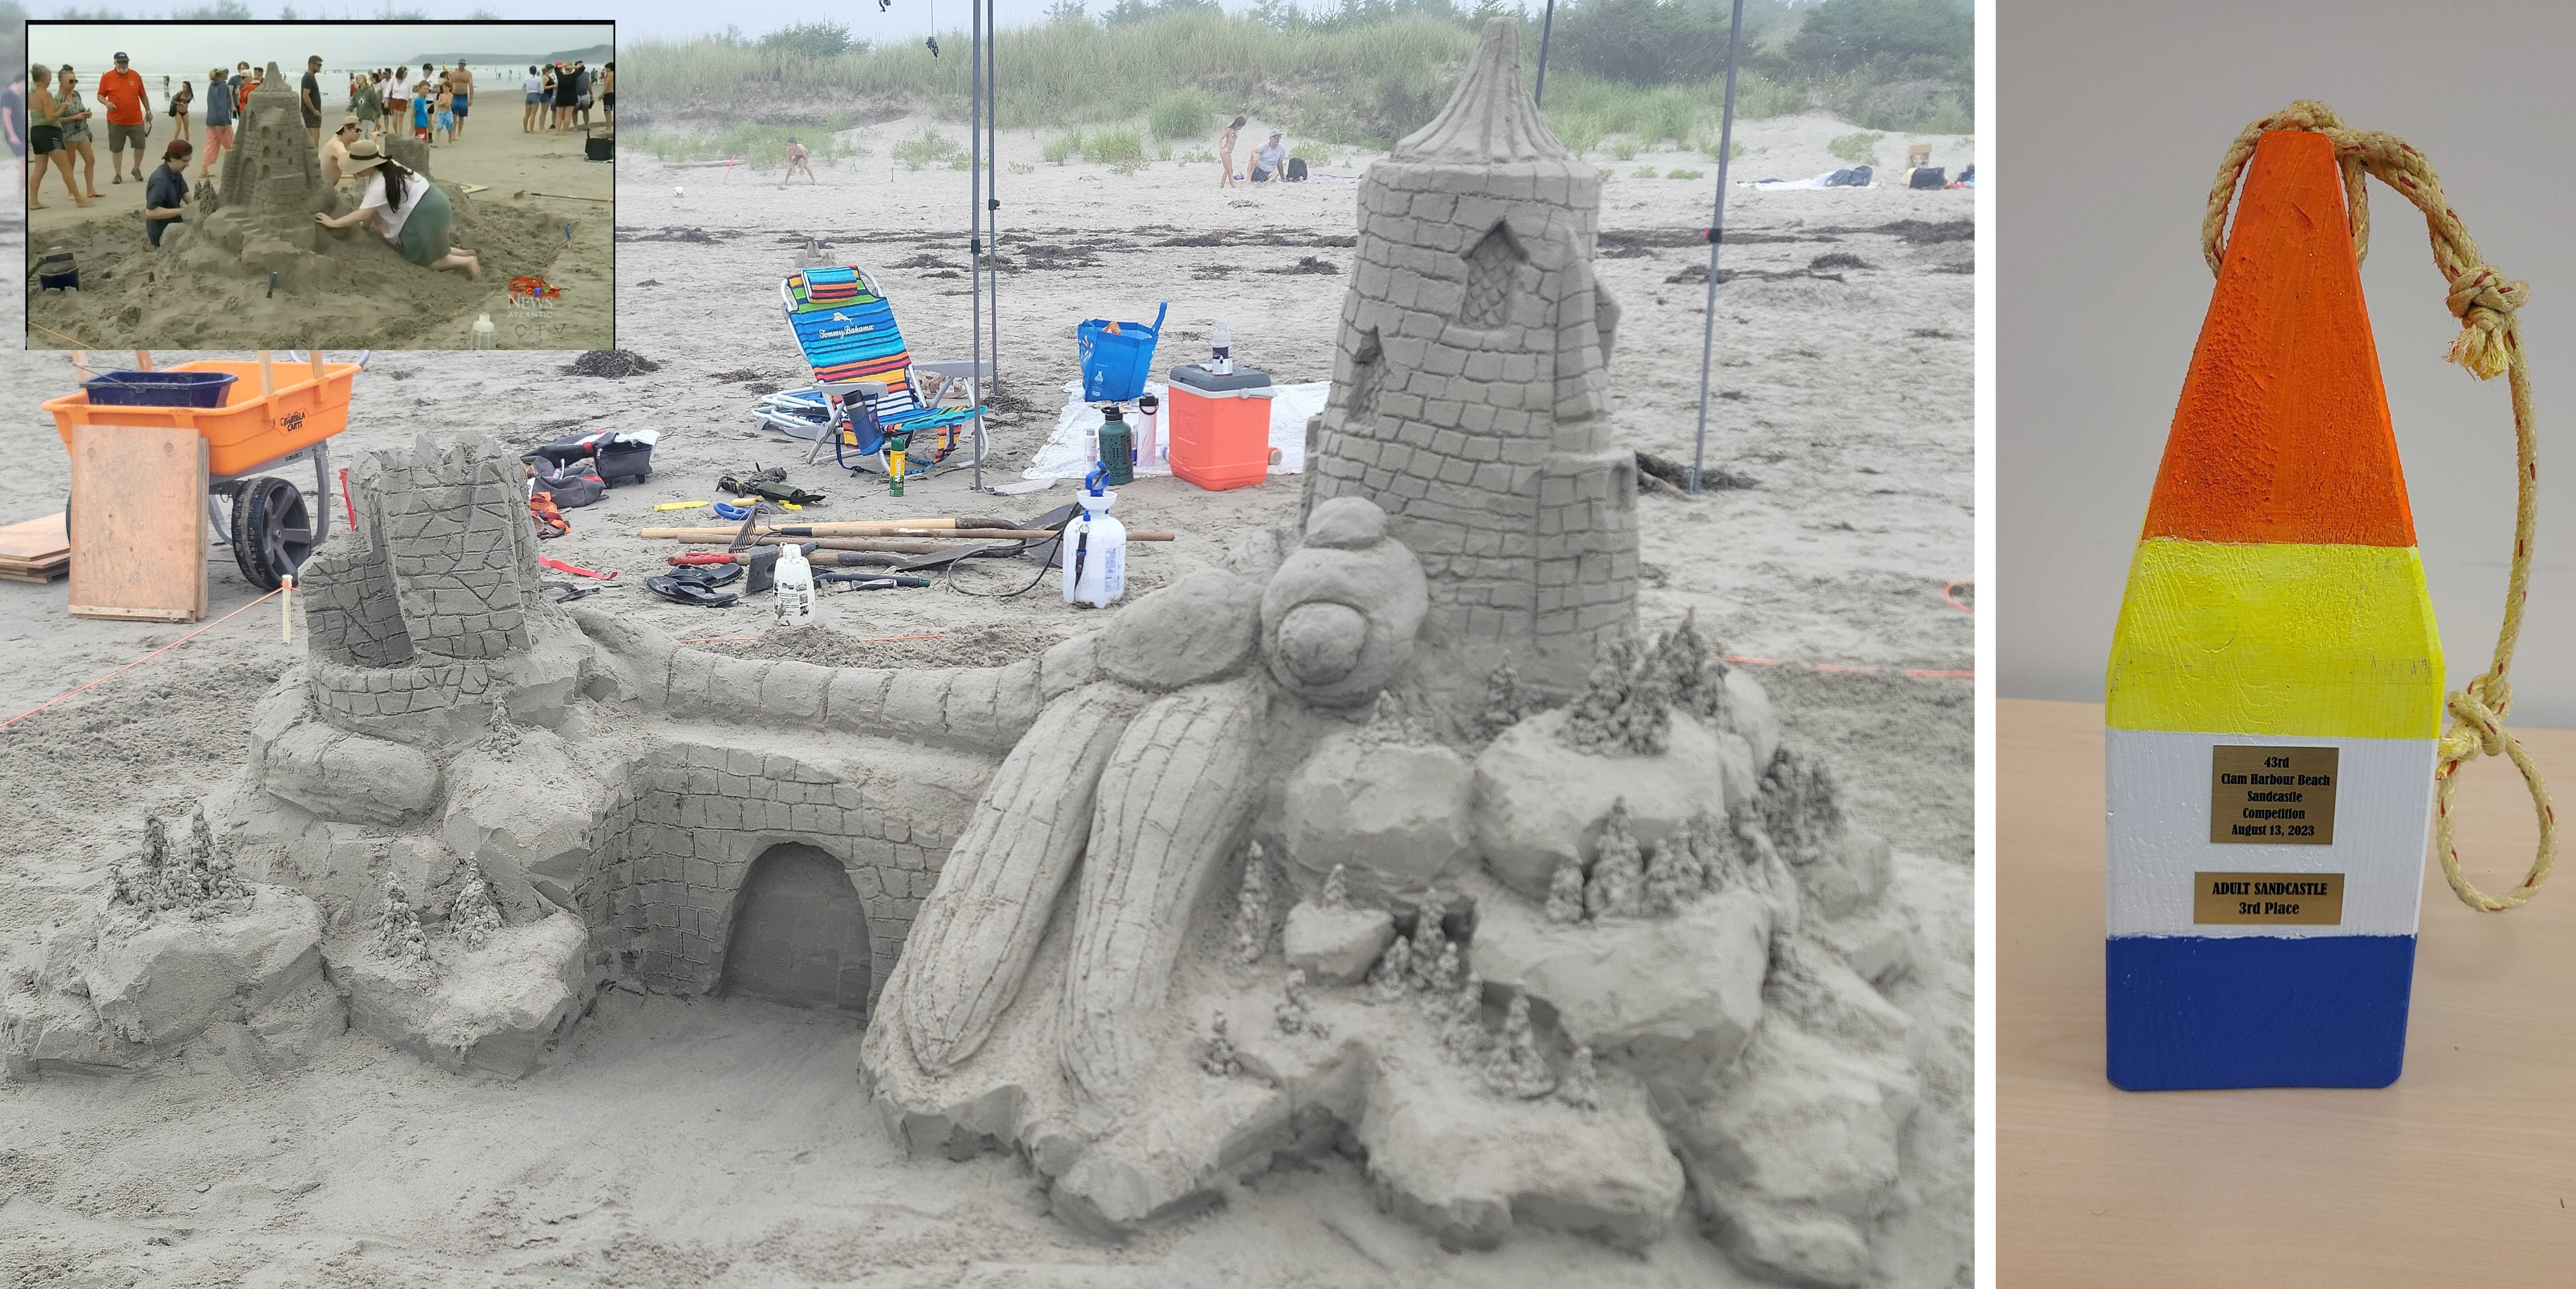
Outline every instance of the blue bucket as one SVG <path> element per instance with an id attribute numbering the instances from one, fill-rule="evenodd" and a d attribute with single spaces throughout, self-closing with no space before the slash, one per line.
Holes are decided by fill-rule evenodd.
<path id="1" fill-rule="evenodd" d="M 1094 319 L 1080 323 L 1077 333 L 1084 400 L 1091 403 L 1134 401 L 1144 394 L 1151 373 L 1159 331 L 1169 306 L 1167 300 L 1159 308 L 1153 325 L 1132 322 L 1113 324 L 1120 328 L 1113 334 L 1109 320 Z"/>
<path id="2" fill-rule="evenodd" d="M 116 405 L 213 408 L 224 406 L 236 375 L 224 372 L 170 371 L 106 371 L 80 384 L 92 405 Z"/>

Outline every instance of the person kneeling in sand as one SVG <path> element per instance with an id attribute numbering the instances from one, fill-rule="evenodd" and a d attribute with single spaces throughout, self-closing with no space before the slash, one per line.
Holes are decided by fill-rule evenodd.
<path id="1" fill-rule="evenodd" d="M 326 187 L 336 188 L 344 177 L 349 174 L 348 163 L 351 145 L 359 140 L 361 131 L 359 119 L 354 115 L 344 115 L 335 133 L 322 143 L 319 156 L 321 177 Z"/>
<path id="2" fill-rule="evenodd" d="M 367 175 L 366 188 L 356 209 L 340 217 L 317 213 L 316 222 L 331 228 L 347 227 L 372 218 L 379 232 L 399 249 L 407 262 L 435 269 L 460 269 L 479 280 L 480 266 L 474 251 L 449 245 L 452 205 L 443 190 L 387 156 L 375 141 L 361 140 L 349 146 L 346 166 L 352 175 Z"/>
<path id="3" fill-rule="evenodd" d="M 154 170 L 145 182 L 144 213 L 147 235 L 151 245 L 158 249 L 169 224 L 183 222 L 184 210 L 190 191 L 187 169 L 193 150 L 189 141 L 174 138 L 166 145 L 164 164 Z"/>

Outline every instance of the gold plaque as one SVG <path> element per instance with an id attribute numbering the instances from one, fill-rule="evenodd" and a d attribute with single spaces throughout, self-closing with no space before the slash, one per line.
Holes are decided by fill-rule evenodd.
<path id="1" fill-rule="evenodd" d="M 2198 924 L 2267 924 L 2340 925 L 2345 878 L 2340 872 L 2315 874 L 2202 872 L 2194 874 L 2193 923 Z"/>
<path id="2" fill-rule="evenodd" d="M 2211 787 L 2210 840 L 2214 843 L 2332 845 L 2340 749 L 2332 747 L 2278 747 L 2221 745 L 2214 748 Z"/>

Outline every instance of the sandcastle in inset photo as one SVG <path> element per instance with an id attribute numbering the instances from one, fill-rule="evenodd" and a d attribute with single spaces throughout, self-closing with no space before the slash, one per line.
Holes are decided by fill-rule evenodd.
<path id="1" fill-rule="evenodd" d="M 222 965 L 264 1059 L 292 1063 L 334 1020 L 308 983 L 317 962 L 345 997 L 346 1023 L 443 1065 L 521 1075 L 541 1065 L 604 981 L 682 996 L 740 992 L 847 1015 L 865 1028 L 858 1074 L 891 1134 L 922 1156 L 1018 1155 L 1069 1225 L 1110 1238 L 1216 1203 L 1240 1179 L 1323 1155 L 1350 1159 L 1382 1206 L 1458 1248 L 1495 1246 L 1527 1223 L 1637 1250 L 1693 1229 L 1757 1275 L 1853 1286 L 1874 1274 L 1877 1221 L 1899 1201 L 1902 1134 L 1920 1095 L 1912 1020 L 1879 992 L 1912 965 L 1913 914 L 1886 896 L 1898 856 L 1848 819 L 1831 773 L 1787 746 L 1767 694 L 1686 621 L 1649 633 L 1637 622 L 1633 458 L 1610 441 L 1604 399 L 1619 313 L 1590 272 L 1599 177 L 1550 138 L 1518 81 L 1516 26 L 1497 20 L 1447 109 L 1363 179 L 1358 257 L 1300 523 L 1237 537 L 1223 561 L 1119 607 L 1101 627 L 1006 668 L 851 669 L 710 654 L 612 613 L 545 598 L 516 460 L 496 443 L 422 444 L 366 460 L 352 476 L 360 524 L 321 547 L 303 574 L 308 650 L 256 710 L 252 767 L 205 801 L 211 845 L 259 898 L 195 911 L 117 907 L 59 935 L 42 979 L 0 997 L 0 1045 L 13 1071 L 150 1062 L 196 1032 L 147 968 L 183 950 Z"/>

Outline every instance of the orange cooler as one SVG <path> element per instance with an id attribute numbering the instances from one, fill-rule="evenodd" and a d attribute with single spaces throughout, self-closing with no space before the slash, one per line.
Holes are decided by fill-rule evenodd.
<path id="1" fill-rule="evenodd" d="M 1171 368 L 1168 385 L 1167 416 L 1168 462 L 1174 475 L 1208 490 L 1224 490 L 1259 484 L 1266 476 L 1272 455 L 1269 430 L 1273 391 L 1269 374 L 1244 367 L 1224 376 L 1209 374 L 1201 364 L 1188 364 Z"/>

